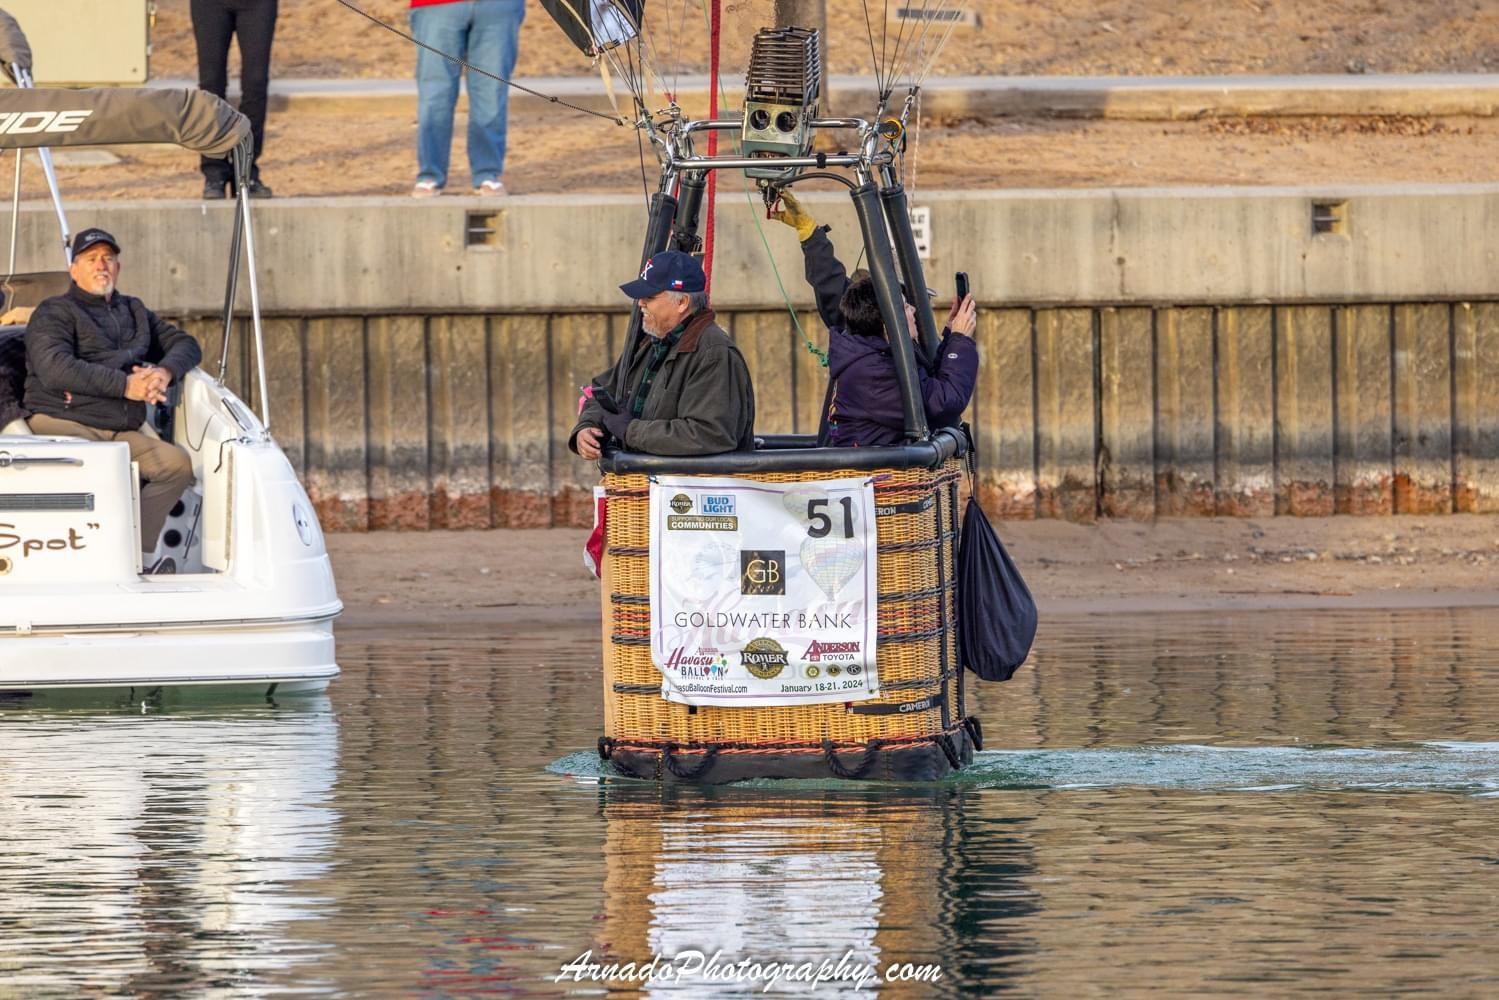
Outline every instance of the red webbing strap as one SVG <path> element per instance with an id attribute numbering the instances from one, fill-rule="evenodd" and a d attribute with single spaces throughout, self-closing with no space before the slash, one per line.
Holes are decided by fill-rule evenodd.
<path id="1" fill-rule="evenodd" d="M 710 32 L 709 119 L 716 119 L 718 115 L 721 17 L 720 0 L 710 0 L 709 22 Z M 715 223 L 716 187 L 717 171 L 709 171 L 707 179 L 705 220 L 702 262 L 708 287 L 711 292 Z M 715 129 L 708 132 L 708 156 L 712 157 L 717 154 L 718 133 Z"/>

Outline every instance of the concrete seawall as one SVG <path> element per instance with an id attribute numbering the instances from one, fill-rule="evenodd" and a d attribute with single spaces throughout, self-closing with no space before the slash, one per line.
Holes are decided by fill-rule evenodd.
<path id="1" fill-rule="evenodd" d="M 1499 511 L 1499 186 L 1424 189 L 931 192 L 914 199 L 932 213 L 930 278 L 945 289 L 952 269 L 968 269 L 984 306 L 978 336 L 985 366 L 970 416 L 977 430 L 981 496 L 1006 517 L 1110 517 Z M 587 522 L 594 470 L 565 449 L 579 387 L 618 351 L 625 319 L 616 285 L 634 267 L 644 212 L 638 196 L 440 200 L 435 206 L 393 199 L 271 201 L 257 216 L 274 429 L 331 530 L 555 525 Z M 814 430 L 825 378 L 792 321 L 766 260 L 765 240 L 806 335 L 822 344 L 789 231 L 772 223 L 762 239 L 752 211 L 724 196 L 713 296 L 755 374 L 762 432 Z M 223 208 L 186 203 L 71 206 L 73 225 L 103 224 L 125 242 L 123 287 L 191 326 L 216 359 L 221 331 L 209 316 L 222 302 L 229 219 Z M 45 206 L 24 208 L 20 267 L 38 268 L 54 255 L 55 223 Z M 847 250 L 856 231 L 844 197 L 810 198 Z M 244 323 L 229 364 L 231 382 L 253 399 Z"/>
<path id="2" fill-rule="evenodd" d="M 1008 517 L 1120 518 L 1420 513 L 1499 511 L 1499 302 L 1297 306 L 986 308 L 977 334 L 985 365 L 970 416 L 978 438 L 979 486 L 987 507 Z M 548 315 L 353 316 L 270 320 L 266 330 L 274 428 L 330 530 L 525 527 L 588 523 L 594 471 L 565 448 L 579 389 L 619 349 L 626 318 L 623 314 L 572 313 Z M 756 378 L 761 432 L 814 432 L 826 377 L 784 312 L 736 311 L 725 317 Z M 242 328 L 230 367 L 231 379 L 250 399 L 248 339 Z M 218 355 L 217 324 L 188 321 Z M 815 330 L 815 318 L 802 314 L 803 329 Z"/>

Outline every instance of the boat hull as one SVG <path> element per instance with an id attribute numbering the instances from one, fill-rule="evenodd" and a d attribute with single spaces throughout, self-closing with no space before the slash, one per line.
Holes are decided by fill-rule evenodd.
<path id="1" fill-rule="evenodd" d="M 331 621 L 307 621 L 249 627 L 140 628 L 69 633 L 40 633 L 0 638 L 0 691 L 39 691 L 48 689 L 194 687 L 274 689 L 279 693 L 319 691 L 338 675 Z"/>

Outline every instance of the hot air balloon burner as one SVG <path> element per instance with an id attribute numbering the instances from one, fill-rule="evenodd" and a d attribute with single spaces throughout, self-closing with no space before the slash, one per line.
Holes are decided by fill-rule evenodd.
<path id="1" fill-rule="evenodd" d="M 743 156 L 774 161 L 778 158 L 808 156 L 814 139 L 812 125 L 818 101 L 822 71 L 818 30 L 798 27 L 762 28 L 754 38 L 746 81 L 746 95 L 741 132 Z M 786 171 L 771 164 L 764 168 L 746 168 L 748 177 L 773 179 L 784 176 Z"/>

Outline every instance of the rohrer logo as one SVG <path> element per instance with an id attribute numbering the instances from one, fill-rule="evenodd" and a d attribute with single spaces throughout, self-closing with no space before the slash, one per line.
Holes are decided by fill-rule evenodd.
<path id="1" fill-rule="evenodd" d="M 825 658 L 832 659 L 849 659 L 861 651 L 861 643 L 849 641 L 833 642 L 821 642 L 813 639 L 802 658 L 811 662 L 819 662 Z"/>
<path id="2" fill-rule="evenodd" d="M 672 498 L 670 502 L 671 509 L 678 514 L 684 514 L 692 509 L 692 500 L 686 493 L 679 493 Z"/>
<path id="3" fill-rule="evenodd" d="M 743 666 L 755 677 L 764 680 L 771 679 L 779 675 L 788 664 L 787 650 L 775 641 L 767 638 L 758 638 L 748 642 L 741 653 Z"/>
<path id="4" fill-rule="evenodd" d="M 786 595 L 785 568 L 785 550 L 741 550 L 741 595 Z"/>
<path id="5" fill-rule="evenodd" d="M 52 112 L 41 111 L 15 112 L 0 114 L 0 134 L 17 135 L 43 133 L 62 133 L 76 131 L 83 122 L 93 114 L 92 108 Z"/>

